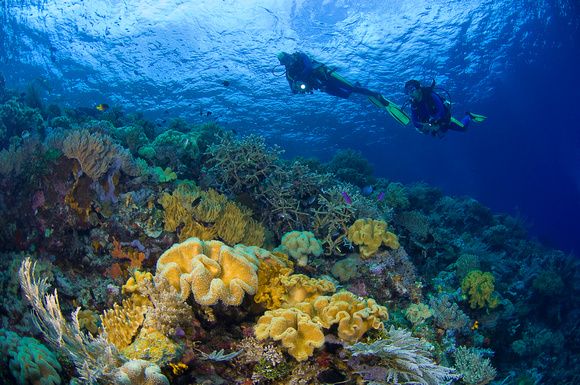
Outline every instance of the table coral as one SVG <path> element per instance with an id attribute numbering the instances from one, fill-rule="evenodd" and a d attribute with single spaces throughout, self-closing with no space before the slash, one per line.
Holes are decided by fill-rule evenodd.
<path id="1" fill-rule="evenodd" d="M 303 232 L 294 231 L 287 233 L 283 236 L 280 247 L 276 249 L 292 257 L 297 260 L 297 264 L 301 266 L 306 266 L 307 264 L 309 255 L 319 256 L 322 252 L 322 242 L 316 239 L 313 233 L 305 231 Z"/>
<path id="2" fill-rule="evenodd" d="M 392 249 L 398 249 L 399 247 L 398 237 L 394 234 L 387 231 L 387 224 L 383 221 L 378 221 L 371 218 L 358 220 L 349 228 L 348 239 L 354 244 L 359 245 L 361 257 L 365 260 L 377 252 L 379 247 L 384 244 Z"/>
<path id="3" fill-rule="evenodd" d="M 493 308 L 497 307 L 499 303 L 499 299 L 497 296 L 493 296 L 495 278 L 491 273 L 487 272 L 483 273 L 479 270 L 473 270 L 466 275 L 461 284 L 462 292 L 468 294 L 470 298 L 469 301 L 471 308 L 482 308 L 486 306 Z"/>
<path id="4" fill-rule="evenodd" d="M 254 331 L 257 338 L 261 340 L 265 339 L 269 337 L 277 341 L 281 341 L 283 346 L 289 349 L 289 353 L 299 361 L 303 361 L 313 354 L 314 349 L 324 346 L 324 335 L 321 327 L 317 323 L 313 322 L 310 316 L 304 312 L 295 308 L 288 309 L 279 309 L 268 311 L 259 319 Z"/>
<path id="5" fill-rule="evenodd" d="M 186 299 L 192 292 L 197 303 L 204 305 L 214 305 L 220 300 L 227 305 L 240 305 L 245 293 L 252 295 L 256 293 L 258 285 L 257 266 L 249 261 L 241 250 L 237 251 L 219 241 L 201 241 L 197 238 L 192 238 L 182 243 L 174 245 L 159 258 L 157 264 L 157 273 L 167 278 L 174 288 L 180 292 L 181 298 Z"/>

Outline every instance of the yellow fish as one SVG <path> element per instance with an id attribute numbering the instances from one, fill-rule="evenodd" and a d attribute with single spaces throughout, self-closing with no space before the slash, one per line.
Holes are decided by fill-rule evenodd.
<path id="1" fill-rule="evenodd" d="M 109 109 L 109 106 L 106 104 L 101 104 L 96 107 L 99 110 L 104 112 L 105 111 Z"/>

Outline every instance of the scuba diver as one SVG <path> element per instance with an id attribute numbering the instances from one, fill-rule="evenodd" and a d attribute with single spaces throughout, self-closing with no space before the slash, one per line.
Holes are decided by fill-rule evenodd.
<path id="1" fill-rule="evenodd" d="M 387 100 L 380 94 L 360 86 L 358 82 L 354 85 L 344 79 L 324 64 L 313 59 L 307 54 L 300 52 L 289 54 L 285 52 L 281 52 L 277 55 L 281 65 L 285 66 L 285 75 L 291 89 L 294 94 L 301 93 L 313 93 L 313 90 L 318 90 L 328 94 L 346 99 L 353 93 L 358 93 L 363 95 L 376 106 L 380 108 L 384 108 L 401 124 L 406 125 L 411 121 L 410 117 L 395 104 Z"/>
<path id="2" fill-rule="evenodd" d="M 410 101 L 412 110 L 411 113 L 413 124 L 418 132 L 435 136 L 442 138 L 448 130 L 461 131 L 466 131 L 471 121 L 478 122 L 484 121 L 487 117 L 467 112 L 465 117 L 460 121 L 452 117 L 450 110 L 452 103 L 434 92 L 435 88 L 435 79 L 429 87 L 422 87 L 419 81 L 413 79 L 406 82 L 405 87 L 405 94 L 411 98 L 403 105 L 402 110 Z M 449 93 L 443 89 L 436 88 L 447 93 L 447 96 L 451 99 Z"/>

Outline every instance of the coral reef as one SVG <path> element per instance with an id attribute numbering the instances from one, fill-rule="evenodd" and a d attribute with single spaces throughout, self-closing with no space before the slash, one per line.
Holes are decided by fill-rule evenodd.
<path id="1" fill-rule="evenodd" d="M 140 113 L 126 115 L 118 105 L 104 112 L 52 105 L 45 107 L 34 89 L 24 99 L 17 90 L 0 89 L 0 291 L 2 367 L 0 383 L 37 383 L 42 375 L 54 383 L 82 383 L 164 384 L 173 383 L 322 383 L 391 382 L 443 383 L 450 380 L 463 383 L 577 383 L 576 347 L 580 342 L 578 308 L 580 263 L 577 259 L 527 237 L 528 222 L 520 215 L 495 214 L 471 197 L 450 197 L 423 183 L 408 185 L 373 177 L 369 163 L 356 151 L 342 151 L 327 165 L 315 159 L 281 159 L 282 150 L 258 136 L 239 138 L 213 121 L 193 125 L 180 118 L 151 122 Z M 445 367 L 455 363 L 461 381 Z M 55 351 L 47 354 L 37 340 Z M 287 242 L 286 233 L 295 234 L 294 242 Z M 46 296 L 49 285 L 59 291 Z"/>

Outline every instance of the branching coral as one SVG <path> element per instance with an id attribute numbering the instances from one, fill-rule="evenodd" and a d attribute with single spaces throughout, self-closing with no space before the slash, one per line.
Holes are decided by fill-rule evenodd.
<path id="1" fill-rule="evenodd" d="M 261 207 L 262 221 L 266 223 L 280 235 L 291 230 L 301 230 L 308 226 L 308 206 L 314 202 L 317 196 L 330 178 L 330 174 L 321 175 L 311 172 L 307 166 L 299 162 L 294 162 L 290 165 L 280 160 L 278 156 L 282 153 L 277 146 L 267 148 L 263 138 L 252 136 L 246 137 L 241 140 L 228 135 L 219 138 L 219 142 L 209 146 L 206 154 L 210 158 L 207 163 L 209 167 L 208 173 L 219 185 L 219 190 L 231 192 L 246 197 L 253 203 L 260 202 Z M 247 193 L 251 191 L 251 198 Z"/>
<path id="2" fill-rule="evenodd" d="M 387 334 L 387 338 L 369 344 L 359 343 L 345 348 L 352 353 L 347 362 L 349 366 L 362 376 L 364 380 L 379 384 L 406 384 L 439 385 L 451 379 L 458 379 L 462 376 L 453 374 L 454 370 L 443 366 L 437 365 L 432 359 L 425 342 L 412 336 L 410 332 L 402 329 L 396 329 L 392 326 Z"/>
<path id="3" fill-rule="evenodd" d="M 462 376 L 462 381 L 469 385 L 484 385 L 492 381 L 496 377 L 496 372 L 488 358 L 484 358 L 480 352 L 473 348 L 468 349 L 462 346 L 457 348 L 453 354 L 455 360 L 455 364 L 458 371 Z"/>
<path id="4" fill-rule="evenodd" d="M 150 299 L 150 306 L 148 306 L 143 328 L 150 331 L 157 330 L 167 336 L 174 336 L 176 329 L 181 326 L 185 328 L 190 325 L 193 318 L 193 313 L 191 308 L 180 296 L 173 286 L 162 275 L 157 275 L 151 280 L 144 280 L 140 286 L 141 291 L 144 296 Z"/>
<path id="5" fill-rule="evenodd" d="M 137 331 L 143 322 L 146 308 L 136 305 L 132 299 L 128 300 L 123 300 L 123 305 L 122 307 L 115 303 L 113 309 L 105 311 L 101 318 L 102 326 L 102 333 L 104 331 L 108 342 L 115 345 L 118 349 L 122 349 L 128 346 L 131 342 Z"/>

